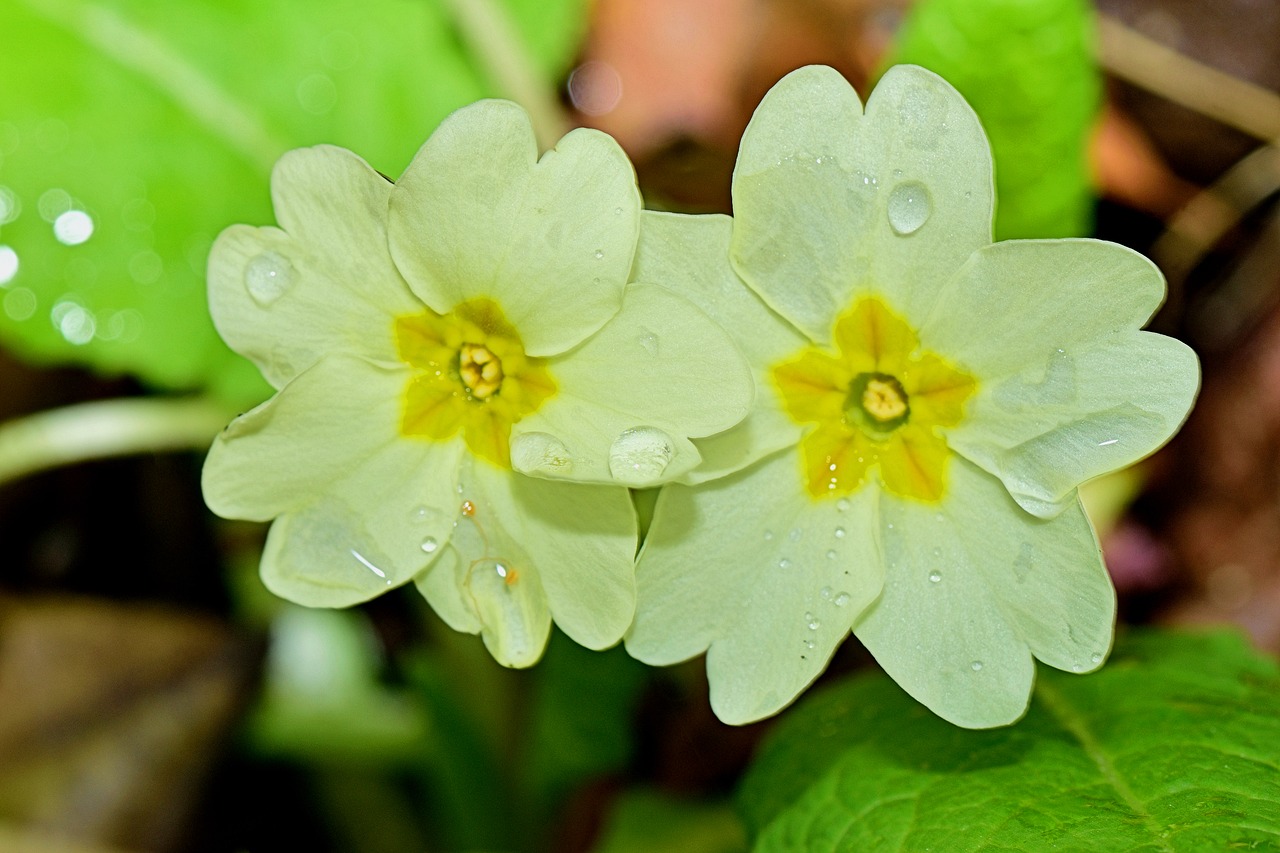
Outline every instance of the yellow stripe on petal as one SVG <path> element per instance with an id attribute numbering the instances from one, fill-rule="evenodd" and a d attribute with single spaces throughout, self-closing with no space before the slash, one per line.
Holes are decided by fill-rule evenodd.
<path id="1" fill-rule="evenodd" d="M 962 420 L 964 404 L 977 388 L 974 378 L 955 368 L 942 359 L 930 353 L 924 353 L 906 368 L 902 376 L 903 385 L 911 401 L 911 407 L 916 416 L 916 422 L 940 426 L 954 426 Z"/>
<path id="2" fill-rule="evenodd" d="M 823 425 L 806 435 L 802 442 L 806 486 L 810 494 L 819 497 L 851 494 L 862 486 L 866 479 L 867 471 L 875 456 L 871 442 L 858 430 L 836 425 Z"/>
<path id="3" fill-rule="evenodd" d="M 889 491 L 900 496 L 930 502 L 938 502 L 945 495 L 947 467 L 951 453 L 945 441 L 924 427 L 906 426 L 893 435 L 879 456 L 881 479 Z"/>
<path id="4" fill-rule="evenodd" d="M 891 310 L 879 298 L 862 298 L 850 310 L 836 320 L 834 338 L 847 364 L 857 372 L 899 373 L 906 364 L 908 358 L 919 346 L 918 337 L 903 319 Z"/>
<path id="5" fill-rule="evenodd" d="M 442 315 L 430 311 L 396 318 L 393 327 L 399 356 L 415 371 L 404 392 L 401 426 L 402 435 L 437 440 L 449 439 L 461 432 L 472 454 L 510 469 L 509 441 L 512 425 L 534 411 L 558 389 L 542 358 L 527 357 L 516 329 L 508 322 L 496 302 L 483 298 L 460 303 L 451 313 Z"/>
<path id="6" fill-rule="evenodd" d="M 853 376 L 846 365 L 839 360 L 815 349 L 810 349 L 792 361 L 773 367 L 772 377 L 788 414 L 799 423 L 838 421 L 841 417 L 848 388 Z"/>

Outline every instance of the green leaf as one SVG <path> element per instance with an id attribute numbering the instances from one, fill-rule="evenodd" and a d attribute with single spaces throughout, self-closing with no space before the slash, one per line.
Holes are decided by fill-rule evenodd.
<path id="1" fill-rule="evenodd" d="M 1191 635 L 1144 631 L 1130 635 L 1100 673 L 1082 678 L 1042 668 L 1033 706 L 1022 722 L 1004 729 L 976 732 L 953 728 L 914 703 L 881 674 L 863 674 L 811 696 L 779 725 L 759 754 L 739 791 L 739 803 L 755 838 L 755 850 L 922 851 L 1131 851 L 1280 850 L 1280 671 L 1233 634 Z"/>
<path id="2" fill-rule="evenodd" d="M 326 142 L 351 148 L 385 174 L 398 175 L 437 123 L 452 110 L 482 96 L 496 94 L 463 49 L 440 3 L 372 0 L 302 5 L 288 0 L 193 0 L 177 4 L 143 0 L 13 0 L 0 5 L 0 243 L 16 254 L 19 269 L 0 283 L 0 341 L 35 362 L 87 364 L 107 373 L 132 372 L 157 387 L 211 386 L 238 403 L 263 399 L 269 391 L 252 366 L 226 350 L 209 321 L 204 287 L 205 263 L 212 240 L 227 224 L 272 222 L 266 180 L 273 162 L 289 148 Z M 506 0 L 539 65 L 550 77 L 567 63 L 581 25 L 584 0 Z M 93 221 L 93 232 L 84 243 L 68 246 L 56 239 L 52 224 L 65 209 L 83 210 Z"/>
<path id="3" fill-rule="evenodd" d="M 537 815 L 550 816 L 549 809 L 562 803 L 574 787 L 590 777 L 621 771 L 632 756 L 634 745 L 632 720 L 641 689 L 645 686 L 648 669 L 617 648 L 601 653 L 590 651 L 554 631 L 544 659 L 533 672 L 535 682 L 532 709 L 532 731 L 524 763 L 525 786 Z"/>
<path id="4" fill-rule="evenodd" d="M 669 853 L 737 853 L 746 849 L 746 839 L 740 822 L 726 804 L 680 800 L 658 792 L 643 790 L 632 790 L 623 794 L 613 808 L 594 853 L 648 853 L 659 850 Z"/>
<path id="5" fill-rule="evenodd" d="M 942 75 L 964 95 L 978 114 L 989 136 L 995 160 L 998 203 L 995 231 L 996 239 L 1085 235 L 1091 231 L 1093 201 L 1087 162 L 1087 139 L 1100 101 L 1101 80 L 1093 58 L 1093 23 L 1090 3 L 1080 0 L 929 0 L 917 4 L 905 23 L 891 62 L 919 64 Z"/>

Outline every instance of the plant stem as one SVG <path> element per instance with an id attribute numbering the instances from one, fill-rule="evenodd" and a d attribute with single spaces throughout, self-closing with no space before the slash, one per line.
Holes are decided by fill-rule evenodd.
<path id="1" fill-rule="evenodd" d="M 149 452 L 206 448 L 230 419 L 232 413 L 207 398 L 183 398 L 169 399 L 128 398 L 80 404 L 36 413 L 0 425 L 0 484 L 38 471 L 87 460 Z"/>
<path id="2" fill-rule="evenodd" d="M 553 147 L 569 128 L 569 123 L 552 90 L 534 62 L 508 14 L 496 0 L 442 0 L 442 5 L 452 18 L 468 48 L 498 88 L 527 111 L 530 116 L 540 148 L 545 151 Z"/>

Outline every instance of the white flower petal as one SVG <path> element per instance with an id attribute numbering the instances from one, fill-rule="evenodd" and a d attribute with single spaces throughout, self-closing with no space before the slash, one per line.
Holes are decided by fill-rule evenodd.
<path id="1" fill-rule="evenodd" d="M 277 390 L 328 352 L 339 350 L 376 360 L 394 358 L 393 317 L 424 310 L 391 263 L 385 231 L 391 184 L 353 153 L 330 145 L 288 152 L 277 164 L 271 181 L 277 216 L 282 228 L 235 226 L 226 229 L 215 243 L 209 258 L 209 307 L 219 333 L 233 349 L 253 361 Z"/>
<path id="2" fill-rule="evenodd" d="M 556 395 L 513 427 L 512 460 L 517 469 L 534 476 L 639 487 L 655 485 L 683 476 L 702 458 L 687 437 L 707 436 L 733 426 L 749 412 L 754 388 L 747 364 L 726 332 L 686 300 L 658 285 L 634 284 L 628 287 L 622 309 L 604 328 L 570 353 L 551 359 L 547 367 L 559 387 Z M 550 457 L 538 450 L 554 446 Z"/>
<path id="3" fill-rule="evenodd" d="M 954 457 L 949 466 L 949 493 L 941 504 L 927 504 L 884 495 L 881 507 L 887 563 L 883 595 L 854 627 L 855 633 L 902 688 L 945 720 L 968 728 L 985 728 L 1013 722 L 1025 712 L 1034 676 L 1033 652 L 1054 665 L 1079 671 L 1096 666 L 1108 649 L 1114 616 L 1114 597 L 1091 529 L 1078 506 L 1050 520 L 1036 519 L 1020 511 L 995 479 L 963 460 Z"/>
<path id="4" fill-rule="evenodd" d="M 1195 353 L 1176 339 L 1135 331 L 1102 341 L 1078 345 L 1068 350 L 1043 345 L 1033 367 L 1004 381 L 981 386 L 971 403 L 968 418 L 948 438 L 952 447 L 999 478 L 1024 509 L 1038 516 L 1049 517 L 1075 502 L 1075 487 L 1091 478 L 1126 466 L 1158 449 L 1182 424 L 1197 392 L 1199 375 Z"/>
<path id="5" fill-rule="evenodd" d="M 572 131 L 540 159 L 528 116 L 518 105 L 503 101 L 483 101 L 455 112 L 431 135 L 393 190 L 391 205 L 390 238 L 393 256 L 417 294 L 438 313 L 446 313 L 460 302 L 480 297 L 495 299 L 518 331 L 528 354 L 542 356 L 564 352 L 597 330 L 617 311 L 634 254 L 639 225 L 640 198 L 630 161 L 610 136 L 587 128 Z"/>
<path id="6" fill-rule="evenodd" d="M 409 373 L 342 354 L 323 358 L 266 403 L 233 422 L 215 442 L 203 471 L 204 498 L 213 510 L 227 517 L 264 520 L 279 516 L 271 530 L 261 566 L 264 580 L 275 593 L 307 606 L 347 606 L 405 582 L 424 568 L 450 537 L 461 442 L 437 443 L 399 437 L 399 399 Z"/>
<path id="7" fill-rule="evenodd" d="M 640 242 L 633 274 L 635 280 L 665 285 L 685 297 L 728 332 L 743 353 L 752 369 L 756 387 L 755 403 L 745 420 L 723 433 L 693 441 L 704 461 L 680 480 L 693 485 L 737 471 L 782 448 L 796 444 L 802 431 L 783 410 L 769 374 L 772 367 L 807 344 L 803 336 L 762 302 L 736 275 L 728 259 L 733 220 L 723 215 L 690 216 L 646 211 L 643 216 Z"/>
<path id="8" fill-rule="evenodd" d="M 787 75 L 765 96 L 744 134 L 733 180 L 734 213 L 733 260 L 741 276 L 775 309 L 818 343 L 829 342 L 833 319 L 861 292 L 873 291 L 885 297 L 914 324 L 927 317 L 939 289 L 974 250 L 990 242 L 994 191 L 989 147 L 978 120 L 963 98 L 938 76 L 915 66 L 898 66 L 885 74 L 868 101 L 865 118 L 855 91 L 832 68 L 806 67 Z"/>
<path id="9" fill-rule="evenodd" d="M 850 499 L 814 501 L 804 487 L 798 448 L 778 453 L 739 473 L 697 487 L 665 486 L 637 568 L 638 605 L 636 619 L 625 641 L 629 653 L 647 664 L 676 663 L 706 650 L 713 709 L 725 723 L 745 723 L 773 714 L 791 702 L 823 669 L 861 611 L 876 597 L 881 583 L 874 490 L 868 489 Z"/>

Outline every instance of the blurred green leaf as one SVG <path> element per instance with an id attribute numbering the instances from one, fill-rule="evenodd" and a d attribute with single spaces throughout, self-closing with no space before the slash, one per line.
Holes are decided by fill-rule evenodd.
<path id="1" fill-rule="evenodd" d="M 621 646 L 602 652 L 589 651 L 555 630 L 543 661 L 533 670 L 532 727 L 523 766 L 535 812 L 541 817 L 560 804 L 575 786 L 592 777 L 623 770 L 634 750 L 633 724 L 637 701 L 648 676 L 648 668 L 626 655 Z"/>
<path id="2" fill-rule="evenodd" d="M 736 853 L 747 850 L 745 835 L 741 823 L 729 806 L 722 803 L 681 800 L 656 792 L 637 790 L 623 794 L 613 808 L 594 853 L 651 853 L 658 850 L 667 853 Z"/>
<path id="3" fill-rule="evenodd" d="M 995 226 L 995 239 L 1079 236 L 1091 232 L 1093 199 L 1087 161 L 1088 139 L 1100 101 L 1101 79 L 1094 59 L 1092 6 L 1083 0 L 924 0 L 914 6 L 901 31 L 891 62 L 919 64 L 943 76 L 965 96 L 977 112 L 990 138 L 995 160 L 998 204 Z"/>
<path id="4" fill-rule="evenodd" d="M 191 0 L 177 4 L 139 0 L 10 0 L 0 6 L 0 276 L 0 340 L 30 360 L 89 364 L 107 373 L 131 372 L 162 388 L 209 386 L 234 402 L 251 403 L 269 391 L 251 366 L 225 349 L 212 327 L 205 304 L 204 277 L 208 247 L 221 228 L 236 222 L 271 223 L 267 179 L 274 160 L 288 148 L 324 142 L 350 147 L 387 175 L 398 175 L 438 122 L 455 108 L 492 92 L 485 76 L 466 55 L 447 17 L 435 0 L 367 0 L 302 4 L 288 0 Z M 549 80 L 564 69 L 580 34 L 585 0 L 505 0 Z"/>
<path id="5" fill-rule="evenodd" d="M 1152 632 L 1130 636 L 1101 672 L 1083 678 L 1042 668 L 1037 693 L 1026 719 L 1011 727 L 986 731 L 962 730 L 936 718 L 879 673 L 861 675 L 814 695 L 785 717 L 763 748 L 740 789 L 739 802 L 760 851 L 817 849 L 839 851 L 1128 851 L 1280 850 L 1280 672 L 1233 634 L 1194 636 Z"/>

